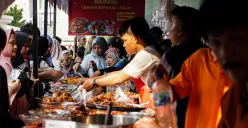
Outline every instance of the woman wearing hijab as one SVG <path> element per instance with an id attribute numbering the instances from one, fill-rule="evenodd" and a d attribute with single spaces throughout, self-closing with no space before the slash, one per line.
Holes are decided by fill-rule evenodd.
<path id="1" fill-rule="evenodd" d="M 93 74 L 93 70 L 90 70 L 89 64 L 90 61 L 94 61 L 96 64 L 98 69 L 101 69 L 106 68 L 106 64 L 104 54 L 106 51 L 108 47 L 106 41 L 103 37 L 97 37 L 93 40 L 92 45 L 92 50 L 90 54 L 86 55 L 82 62 L 80 66 L 80 69 L 79 70 L 81 74 L 87 74 L 90 78 Z"/>
<path id="2" fill-rule="evenodd" d="M 49 48 L 48 40 L 46 38 L 42 37 L 41 36 L 38 40 L 38 48 L 39 46 L 38 53 L 38 65 L 39 63 L 38 67 L 41 68 L 46 68 L 50 67 L 47 61 L 46 60 L 45 54 L 46 55 Z"/>
<path id="3" fill-rule="evenodd" d="M 92 41 L 97 37 L 95 36 L 91 36 L 88 40 L 88 42 L 86 46 L 85 53 L 84 51 L 84 56 L 85 56 L 91 53 L 92 47 Z"/>
<path id="4" fill-rule="evenodd" d="M 38 48 L 39 46 L 38 53 L 38 67 L 40 71 L 39 74 L 39 79 L 42 80 L 52 79 L 56 80 L 62 77 L 63 75 L 63 73 L 59 71 L 55 70 L 49 70 L 45 71 L 42 69 L 46 69 L 50 67 L 47 61 L 46 57 L 43 57 L 46 55 L 49 48 L 48 40 L 47 39 L 43 37 L 39 37 L 38 42 Z"/>
<path id="5" fill-rule="evenodd" d="M 107 68 L 101 69 L 97 70 L 99 71 L 94 72 L 93 77 L 100 76 L 98 75 L 103 75 L 107 73 L 115 71 L 120 70 L 126 66 L 128 62 L 128 60 L 124 58 L 122 59 L 120 59 L 119 52 L 119 50 L 117 48 L 113 47 L 111 48 L 110 48 L 106 51 L 105 55 L 107 56 L 105 56 L 106 60 Z"/>
<path id="6" fill-rule="evenodd" d="M 17 48 L 16 45 L 16 35 L 12 28 L 11 30 L 6 30 L 7 40 L 4 48 L 2 52 L 1 51 L 0 61 L 1 59 L 0 64 L 4 69 L 5 70 L 7 75 L 7 79 L 9 80 L 10 75 L 13 68 L 11 62 L 11 57 L 17 56 L 16 55 Z M 12 114 L 15 113 L 20 109 L 18 107 L 17 109 L 18 100 L 14 100 L 16 96 L 18 91 L 19 91 L 21 85 L 19 82 L 19 80 L 14 80 L 16 81 L 11 81 L 11 83 L 18 83 L 14 85 L 9 83 L 8 82 L 8 87 L 10 99 L 10 113 L 11 117 L 12 117 L 10 122 L 14 122 L 10 124 L 9 124 L 11 128 L 20 127 L 24 125 L 21 121 L 17 119 L 18 117 L 19 116 Z"/>
<path id="7" fill-rule="evenodd" d="M 54 67 L 51 55 L 51 50 L 53 45 L 53 41 L 51 37 L 48 35 L 47 36 L 48 44 L 48 48 L 45 54 L 46 55 L 43 55 L 44 60 L 46 61 L 49 66 L 50 67 L 54 68 Z M 41 37 L 44 37 L 44 34 L 42 34 Z"/>
<path id="8" fill-rule="evenodd" d="M 64 78 L 67 78 L 74 77 L 73 64 L 73 59 L 71 54 L 68 50 L 64 50 L 62 53 L 64 58 L 63 59 L 61 62 L 61 70 L 59 71 L 63 72 L 64 76 Z"/>
<path id="9" fill-rule="evenodd" d="M 54 67 L 56 70 L 60 70 L 60 59 L 62 59 L 63 58 L 62 49 L 59 43 L 56 39 L 53 38 L 52 41 L 53 41 L 50 54 L 52 59 L 52 64 L 53 62 Z"/>
<path id="10" fill-rule="evenodd" d="M 0 113 L 1 113 L 0 117 L 0 121 L 1 127 L 6 128 L 8 127 L 9 112 L 8 112 L 10 107 L 9 100 L 8 88 L 7 79 L 6 73 L 3 67 L 1 65 L 0 67 L 0 103 L 1 101 L 0 108 Z M 1 27 L 0 30 L 0 53 L 1 55 L 1 51 L 4 49 L 6 42 L 6 36 L 5 32 Z M 1 58 L 0 60 L 1 62 Z"/>
<path id="11" fill-rule="evenodd" d="M 12 57 L 16 55 L 16 40 L 15 33 L 12 28 L 11 30 L 6 30 L 6 42 L 3 51 L 1 52 L 0 59 L 0 64 L 4 69 L 6 73 L 7 77 L 7 80 L 9 80 L 9 77 L 13 68 L 10 60 L 11 58 Z M 19 80 L 11 80 L 13 81 L 9 81 L 8 86 L 9 95 L 10 99 L 10 105 L 11 105 L 14 98 L 20 87 L 20 85 Z"/>
<path id="12" fill-rule="evenodd" d="M 16 39 L 17 49 L 16 56 L 12 57 L 11 60 L 12 65 L 14 69 L 18 69 L 21 70 L 21 75 L 17 78 L 20 79 L 21 85 L 21 87 L 16 96 L 14 102 L 12 106 L 17 105 L 15 106 L 19 108 L 18 109 L 17 111 L 13 111 L 11 112 L 11 116 L 17 116 L 20 114 L 22 114 L 28 112 L 29 108 L 29 104 L 27 100 L 27 96 L 29 96 L 29 93 L 31 89 L 38 81 L 39 80 L 30 80 L 32 79 L 31 74 L 29 63 L 27 58 L 28 54 L 29 46 L 30 48 L 31 39 L 25 33 L 21 32 L 16 32 Z"/>
<path id="13" fill-rule="evenodd" d="M 17 32 L 19 31 L 15 32 L 16 34 L 16 39 L 17 49 L 16 56 L 11 58 L 11 61 L 13 68 L 19 68 L 24 69 L 26 67 L 30 68 L 28 63 L 27 61 L 28 51 L 31 43 L 31 39 L 26 34 L 22 32 Z"/>
<path id="14" fill-rule="evenodd" d="M 106 54 L 105 58 L 106 60 L 107 67 L 111 67 L 115 66 L 115 65 L 119 60 L 119 54 L 118 49 L 113 47 L 114 48 L 110 48 L 106 51 L 105 55 Z"/>

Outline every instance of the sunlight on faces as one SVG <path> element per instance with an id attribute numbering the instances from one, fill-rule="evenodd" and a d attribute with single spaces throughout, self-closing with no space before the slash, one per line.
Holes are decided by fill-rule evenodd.
<path id="1" fill-rule="evenodd" d="M 178 20 L 176 16 L 172 16 L 172 23 L 171 28 L 169 32 L 169 36 L 171 41 L 173 42 L 171 43 L 178 45 L 180 42 L 179 41 L 181 30 L 180 22 Z"/>
<path id="2" fill-rule="evenodd" d="M 16 36 L 13 34 L 11 34 L 7 45 L 8 53 L 11 57 L 17 56 L 16 55 L 17 48 L 16 41 Z"/>
<path id="3" fill-rule="evenodd" d="M 137 39 L 133 34 L 130 27 L 129 27 L 127 32 L 121 36 L 121 40 L 122 39 L 124 43 L 123 46 L 125 49 L 128 55 L 131 55 L 136 54 L 137 50 L 136 52 L 136 45 L 138 41 Z"/>

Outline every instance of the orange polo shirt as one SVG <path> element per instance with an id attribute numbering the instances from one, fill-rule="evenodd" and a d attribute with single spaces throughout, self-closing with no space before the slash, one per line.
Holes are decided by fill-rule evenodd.
<path id="1" fill-rule="evenodd" d="M 211 49 L 208 48 L 204 48 L 197 51 L 185 61 L 181 69 L 181 72 L 173 79 L 169 82 L 173 85 L 175 91 L 179 98 L 183 98 L 189 96 L 189 100 L 186 115 L 185 128 L 216 128 L 218 123 L 219 119 L 218 115 L 220 110 L 220 105 L 221 99 L 224 93 L 225 88 L 229 88 L 233 83 L 226 75 L 222 70 L 218 62 L 211 52 Z"/>

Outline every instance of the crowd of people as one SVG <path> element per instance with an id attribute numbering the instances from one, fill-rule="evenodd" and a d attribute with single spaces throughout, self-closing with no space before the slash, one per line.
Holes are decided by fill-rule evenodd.
<path id="1" fill-rule="evenodd" d="M 159 115 L 157 108 L 162 105 L 153 99 L 153 95 L 158 95 L 162 97 L 163 93 L 159 93 L 153 92 L 155 83 L 161 86 L 171 88 L 173 96 L 172 100 L 162 101 L 164 105 L 171 104 L 170 109 L 175 109 L 176 117 L 176 124 L 169 126 L 164 126 L 162 122 L 174 117 L 163 118 L 163 116 L 154 118 L 148 117 L 144 117 L 135 123 L 136 128 L 151 128 L 172 127 L 176 126 L 180 128 L 244 128 L 248 127 L 247 118 L 248 120 L 247 107 L 247 70 L 248 64 L 246 50 L 248 47 L 247 29 L 248 22 L 245 16 L 247 10 L 246 6 L 247 2 L 243 0 L 238 0 L 234 2 L 230 0 L 205 0 L 202 4 L 199 10 L 185 6 L 176 6 L 171 13 L 171 27 L 169 31 L 169 39 L 163 39 L 163 31 L 158 27 L 154 27 L 150 29 L 146 21 L 143 17 L 137 17 L 124 21 L 118 31 L 119 37 L 113 37 L 106 39 L 100 36 L 91 36 L 88 40 L 83 35 L 74 39 L 78 43 L 75 49 L 69 49 L 61 45 L 62 40 L 58 37 L 51 38 L 49 35 L 40 35 L 39 30 L 37 35 L 38 41 L 38 79 L 33 77 L 34 58 L 33 45 L 33 25 L 28 23 L 21 26 L 20 31 L 8 30 L 4 30 L 0 27 L 0 98 L 1 102 L 0 109 L 0 127 L 10 127 L 12 128 L 24 126 L 23 122 L 19 120 L 19 115 L 27 112 L 31 109 L 37 108 L 38 102 L 34 97 L 42 97 L 49 88 L 49 81 L 57 81 L 61 79 L 73 77 L 76 75 L 82 76 L 78 84 L 88 91 L 90 95 L 96 95 L 112 89 L 111 86 L 122 85 L 126 82 L 131 81 L 135 83 L 135 90 L 139 93 L 140 97 L 139 103 L 146 103 L 148 108 L 154 109 Z M 13 72 L 21 72 L 17 79 L 13 79 Z M 162 78 L 159 72 L 163 72 Z"/>

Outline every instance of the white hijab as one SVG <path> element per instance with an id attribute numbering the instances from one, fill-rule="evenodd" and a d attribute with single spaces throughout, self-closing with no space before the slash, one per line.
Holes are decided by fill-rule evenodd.
<path id="1" fill-rule="evenodd" d="M 62 49 L 59 43 L 56 39 L 53 38 L 53 40 L 52 38 L 53 42 L 51 50 L 52 63 L 53 63 L 55 69 L 59 70 L 60 68 L 60 60 L 63 58 Z"/>

